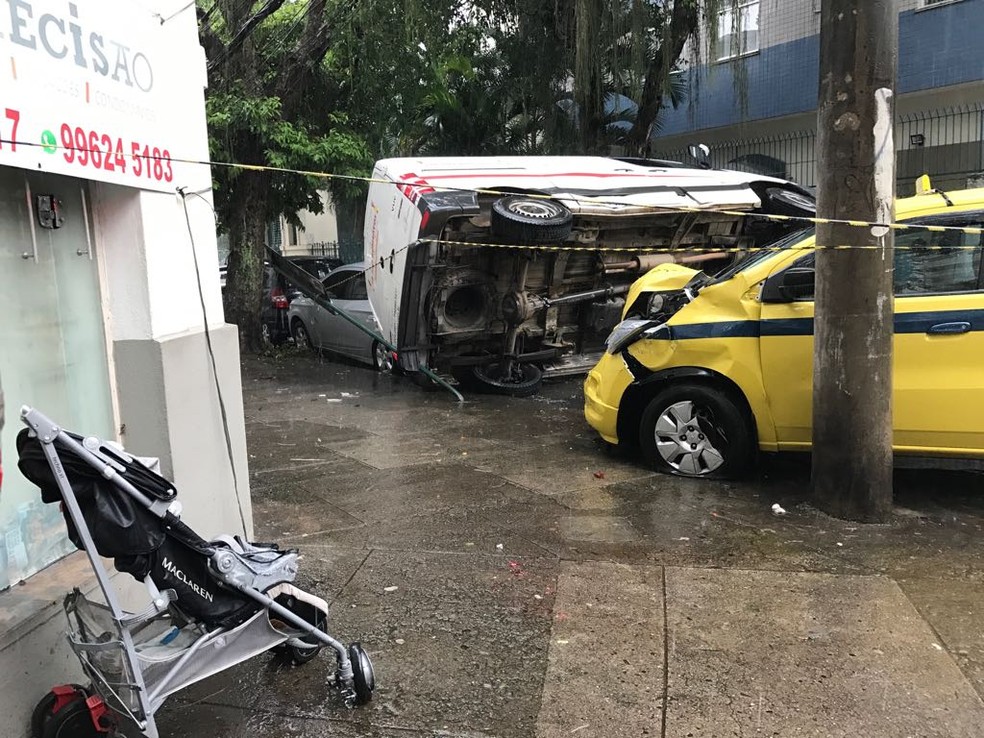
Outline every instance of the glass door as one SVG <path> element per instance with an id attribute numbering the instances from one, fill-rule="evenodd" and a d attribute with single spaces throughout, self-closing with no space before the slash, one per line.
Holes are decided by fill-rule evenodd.
<path id="1" fill-rule="evenodd" d="M 39 490 L 22 477 L 16 467 L 15 435 L 24 427 L 19 420 L 19 407 L 33 405 L 67 428 L 88 435 L 115 438 L 102 304 L 85 185 L 82 180 L 0 167 L 0 380 L 3 384 L 6 417 L 1 439 L 5 470 L 0 500 L 0 589 L 16 583 L 73 550 L 57 507 L 41 503 Z M 39 198 L 52 197 L 58 201 L 57 229 L 39 221 Z"/>

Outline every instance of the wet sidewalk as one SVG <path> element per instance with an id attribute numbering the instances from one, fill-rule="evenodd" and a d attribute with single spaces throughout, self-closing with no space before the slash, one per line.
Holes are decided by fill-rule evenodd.
<path id="1" fill-rule="evenodd" d="M 984 734 L 984 475 L 968 472 L 898 472 L 896 519 L 886 526 L 861 526 L 830 519 L 807 505 L 809 468 L 796 459 L 767 462 L 757 477 L 741 483 L 695 482 L 650 473 L 638 460 L 607 453 L 582 421 L 578 380 L 548 384 L 535 399 L 476 397 L 460 408 L 449 396 L 349 365 L 295 355 L 247 362 L 243 373 L 256 537 L 302 549 L 301 583 L 333 604 L 332 633 L 344 641 L 361 640 L 374 659 L 379 683 L 376 699 L 366 707 L 346 711 L 324 689 L 332 665 L 326 656 L 299 668 L 265 655 L 176 695 L 158 715 L 162 735 L 178 737 L 387 736 L 525 737 L 596 736 L 979 736 Z M 776 501 L 789 511 L 779 518 L 769 511 Z"/>

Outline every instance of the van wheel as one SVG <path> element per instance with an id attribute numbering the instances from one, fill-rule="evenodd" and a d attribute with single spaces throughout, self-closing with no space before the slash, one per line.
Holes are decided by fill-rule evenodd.
<path id="1" fill-rule="evenodd" d="M 658 470 L 681 476 L 727 478 L 738 476 L 747 469 L 753 457 L 755 434 L 747 415 L 726 393 L 708 385 L 692 383 L 681 383 L 666 387 L 652 399 L 643 414 L 640 426 L 640 445 L 644 458 Z"/>
<path id="2" fill-rule="evenodd" d="M 816 202 L 809 197 L 795 190 L 775 187 L 771 187 L 766 190 L 767 201 L 763 203 L 763 210 L 770 214 L 798 217 L 812 217 L 816 215 Z"/>
<path id="3" fill-rule="evenodd" d="M 503 376 L 500 362 L 494 362 L 489 364 L 470 367 L 471 373 L 468 385 L 478 392 L 519 397 L 525 397 L 535 394 L 539 389 L 542 383 L 543 373 L 538 367 L 532 364 L 513 362 L 512 368 L 508 376 Z"/>
<path id="4" fill-rule="evenodd" d="M 526 244 L 535 244 L 565 241 L 572 229 L 573 215 L 564 205 L 554 200 L 517 196 L 503 197 L 493 202 L 491 213 L 491 231 L 493 235 L 509 243 Z"/>

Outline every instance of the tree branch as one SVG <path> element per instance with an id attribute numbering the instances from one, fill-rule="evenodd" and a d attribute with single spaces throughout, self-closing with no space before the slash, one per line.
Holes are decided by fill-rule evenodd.
<path id="1" fill-rule="evenodd" d="M 208 64 L 208 70 L 212 71 L 217 64 L 239 49 L 261 22 L 274 13 L 284 4 L 285 0 L 268 0 L 262 8 L 247 19 L 225 48 L 223 54 L 215 56 Z"/>

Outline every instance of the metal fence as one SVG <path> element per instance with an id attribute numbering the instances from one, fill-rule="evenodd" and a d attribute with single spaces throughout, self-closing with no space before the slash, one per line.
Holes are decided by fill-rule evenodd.
<path id="1" fill-rule="evenodd" d="M 895 142 L 897 154 L 897 191 L 901 194 L 912 194 L 915 179 L 925 173 L 930 175 L 934 185 L 946 189 L 963 189 L 984 175 L 984 102 L 965 106 L 909 114 L 898 117 L 895 128 Z M 712 167 L 754 172 L 792 180 L 808 187 L 816 187 L 816 131 L 808 130 L 798 132 L 709 144 Z M 657 149 L 656 157 L 688 161 L 689 155 L 685 149 L 661 151 Z"/>
<path id="2" fill-rule="evenodd" d="M 925 173 L 929 174 L 935 186 L 945 189 L 959 189 L 967 187 L 968 183 L 984 171 L 984 104 L 971 105 L 903 116 L 898 120 L 895 131 L 897 154 L 897 176 L 901 192 L 912 193 L 911 187 L 916 178 Z"/>
<path id="3" fill-rule="evenodd" d="M 333 242 L 318 242 L 310 244 L 306 246 L 310 251 L 311 255 L 324 257 L 330 259 L 336 259 L 344 263 L 351 263 L 363 260 L 363 246 L 361 241 L 343 241 Z"/>
<path id="4" fill-rule="evenodd" d="M 306 245 L 312 256 L 318 256 L 333 259 L 340 259 L 340 250 L 338 242 L 318 242 Z"/>

